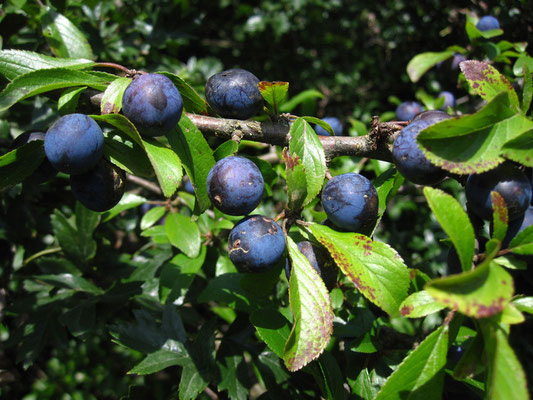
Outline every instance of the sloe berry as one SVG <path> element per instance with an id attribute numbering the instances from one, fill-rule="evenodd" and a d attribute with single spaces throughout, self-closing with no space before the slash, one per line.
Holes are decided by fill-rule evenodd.
<path id="1" fill-rule="evenodd" d="M 124 114 L 137 128 L 142 135 L 152 137 L 164 135 L 174 128 L 180 119 L 183 111 L 183 100 L 178 90 L 169 78 L 163 75 L 162 74 L 143 74 L 134 79 L 126 89 L 123 96 L 122 109 Z"/>
<path id="2" fill-rule="evenodd" d="M 354 232 L 369 233 L 376 221 L 378 213 L 378 198 L 377 191 L 369 180 L 365 177 L 356 173 L 347 173 L 333 177 L 323 188 L 321 198 L 322 204 L 329 220 L 342 229 Z"/>
<path id="3" fill-rule="evenodd" d="M 223 117 L 243 120 L 251 118 L 261 110 L 263 102 L 261 94 L 258 87 L 259 80 L 255 75 L 248 71 L 241 69 L 230 69 L 211 76 L 208 80 L 205 87 L 205 93 L 206 99 L 209 104 L 216 113 Z"/>
<path id="4" fill-rule="evenodd" d="M 447 110 L 448 108 L 449 107 L 454 108 L 455 106 L 455 97 L 451 92 L 447 91 L 443 91 L 439 93 L 438 98 L 444 98 L 444 102 L 442 106 L 439 108 L 442 110 Z"/>
<path id="5" fill-rule="evenodd" d="M 230 156 L 218 161 L 211 169 L 208 174 L 207 181 L 207 191 L 210 199 L 214 206 L 224 213 L 231 215 L 246 215 L 255 209 L 261 201 L 264 188 L 264 180 L 260 170 L 253 162 L 246 158 L 238 156 Z"/>
<path id="6" fill-rule="evenodd" d="M 72 175 L 70 178 L 71 188 L 75 198 L 87 208 L 91 210 L 100 212 L 108 210 L 116 205 L 122 197 L 124 192 L 126 177 L 124 171 L 104 159 L 102 159 L 94 168 L 80 175 Z"/>
<path id="7" fill-rule="evenodd" d="M 450 118 L 450 116 L 444 113 L 440 114 L 435 113 L 422 116 L 417 120 L 412 122 L 402 130 L 394 142 L 392 153 L 393 162 L 400 173 L 407 179 L 415 184 L 428 185 L 433 185 L 438 183 L 444 179 L 446 172 L 429 161 L 417 144 L 416 139 L 420 131 L 436 122 L 440 119 Z"/>
<path id="8" fill-rule="evenodd" d="M 471 175 L 468 177 L 465 188 L 465 192 L 469 207 L 477 215 L 486 220 L 491 220 L 493 212 L 490 191 L 497 191 L 503 198 L 506 204 L 508 211 L 508 219 L 511 221 L 521 216 L 529 206 L 532 196 L 532 188 L 528 179 L 522 171 L 511 163 L 505 163 L 493 169 L 483 173 Z"/>
<path id="9" fill-rule="evenodd" d="M 336 136 L 342 136 L 343 128 L 341 121 L 338 118 L 334 117 L 325 117 L 321 120 L 329 124 L 333 131 Z M 329 132 L 325 129 L 323 128 L 319 125 L 315 125 L 314 129 L 317 135 L 328 136 L 330 136 Z"/>
<path id="10" fill-rule="evenodd" d="M 237 268 L 239 272 L 264 272 L 275 266 L 282 258 L 285 248 L 285 235 L 279 225 L 273 220 L 267 217 L 259 215 L 252 215 L 245 218 L 238 222 L 230 232 L 228 242 L 230 259 Z"/>
<path id="11" fill-rule="evenodd" d="M 67 174 L 79 174 L 87 171 L 96 165 L 102 157 L 103 152 L 104 140 L 103 132 L 96 122 L 90 117 L 83 114 L 70 114 L 59 118 L 49 129 L 44 139 L 44 147 L 47 158 L 56 169 Z"/>
<path id="12" fill-rule="evenodd" d="M 480 31 L 485 31 L 497 29 L 500 29 L 500 25 L 498 19 L 493 16 L 489 15 L 488 15 L 481 17 L 476 25 L 476 28 Z"/>
<path id="13" fill-rule="evenodd" d="M 423 106 L 419 103 L 414 101 L 402 102 L 398 107 L 397 107 L 395 111 L 397 119 L 401 121 L 408 121 L 412 120 L 415 116 L 424 110 Z"/>

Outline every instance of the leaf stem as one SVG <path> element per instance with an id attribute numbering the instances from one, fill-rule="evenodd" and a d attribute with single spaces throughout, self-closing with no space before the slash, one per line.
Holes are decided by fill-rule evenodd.
<path id="1" fill-rule="evenodd" d="M 52 248 L 43 250 L 39 252 L 38 252 L 24 260 L 23 265 L 24 266 L 28 264 L 32 261 L 39 257 L 50 254 L 56 253 L 62 251 L 61 247 L 55 247 L 57 248 Z"/>

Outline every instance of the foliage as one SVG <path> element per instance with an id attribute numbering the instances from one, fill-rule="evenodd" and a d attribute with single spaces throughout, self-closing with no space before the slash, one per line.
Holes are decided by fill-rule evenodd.
<path id="1" fill-rule="evenodd" d="M 406 39 L 415 29 L 408 21 L 388 24 L 399 15 L 427 15 L 430 22 L 453 9 L 436 0 L 427 6 L 387 2 L 391 7 L 316 1 L 270 3 L 222 2 L 201 9 L 187 1 L 133 2 L 126 7 L 109 2 L 52 2 L 47 6 L 25 1 L 8 1 L 0 10 L 0 27 L 22 21 L 27 25 L 2 34 L 4 50 L 0 50 L 0 71 L 5 83 L 0 94 L 0 145 L 0 248 L 1 252 L 0 333 L 4 345 L 0 393 L 7 398 L 56 398 L 68 395 L 83 398 L 207 398 L 218 393 L 222 397 L 355 399 L 463 396 L 527 399 L 533 380 L 532 345 L 519 336 L 530 329 L 533 292 L 527 258 L 533 254 L 533 227 L 526 228 L 503 249 L 502 244 L 508 224 L 506 208 L 493 192 L 494 228 L 477 225 L 465 210 L 461 185 L 468 174 L 486 171 L 509 159 L 521 165 L 531 175 L 531 112 L 533 58 L 526 52 L 527 43 L 498 40 L 503 31 L 478 32 L 469 13 L 464 30 L 471 44 L 415 55 L 410 62 L 396 62 L 404 71 L 387 70 L 390 58 L 411 45 Z M 429 160 L 453 174 L 437 188 L 420 188 L 404 180 L 391 164 L 381 160 L 341 157 L 330 160 L 311 123 L 319 123 L 318 98 L 339 96 L 350 87 L 363 99 L 341 98 L 350 107 L 351 135 L 358 136 L 371 111 L 387 111 L 387 84 L 405 79 L 431 84 L 437 64 L 460 52 L 472 59 L 462 63 L 459 84 L 468 95 L 455 116 L 422 130 L 417 141 Z M 75 111 L 90 114 L 105 130 L 105 157 L 131 175 L 126 194 L 115 208 L 99 214 L 89 210 L 73 199 L 65 173 L 38 186 L 28 179 L 44 158 L 43 146 L 34 142 L 9 150 L 10 139 L 26 129 L 45 129 L 59 116 Z M 212 208 L 206 189 L 207 174 L 216 161 L 237 151 L 257 164 L 264 177 L 267 192 L 255 213 L 278 217 L 287 234 L 287 256 L 293 268 L 288 281 L 281 272 L 285 259 L 271 270 L 260 274 L 239 274 L 228 257 L 227 236 L 240 217 L 232 217 Z M 259 84 L 267 105 L 259 120 L 282 124 L 284 111 L 314 114 L 291 119 L 289 146 L 275 149 L 275 161 L 264 144 L 207 137 L 191 120 L 193 114 L 214 115 L 200 93 L 207 78 L 244 53 L 253 56 L 238 58 L 241 67 L 264 70 L 272 78 Z M 161 71 L 180 89 L 186 111 L 176 128 L 160 139 L 144 138 L 120 111 L 124 91 L 135 72 L 131 68 Z M 379 219 L 371 233 L 341 232 L 321 224 L 325 216 L 317 199 L 327 176 L 351 171 L 370 177 L 379 195 Z M 328 289 L 295 244 L 305 238 L 325 248 L 338 269 L 335 287 Z M 318 51 L 308 43 L 329 43 L 315 68 L 290 71 L 277 63 L 295 56 L 275 48 L 291 37 L 302 46 L 302 64 L 308 64 Z M 340 60 L 362 23 L 379 46 L 365 44 L 366 54 L 356 66 Z M 451 275 L 442 259 L 448 248 L 439 241 L 453 243 L 463 272 Z M 231 30 L 217 36 L 215 47 L 206 40 L 224 18 Z M 338 23 L 338 31 L 326 35 L 315 27 L 324 19 Z M 423 89 L 417 93 L 427 106 L 439 106 Z M 168 20 L 176 12 L 188 23 L 177 27 Z M 459 361 L 451 357 L 454 345 L 467 349 Z M 184 173 L 193 185 L 194 195 L 183 190 Z M 476 253 L 475 242 L 483 237 L 488 241 L 483 251 Z M 370 93 L 380 92 L 378 102 L 369 102 Z M 362 89 L 361 81 L 376 82 Z M 332 93 L 319 93 L 325 85 Z"/>

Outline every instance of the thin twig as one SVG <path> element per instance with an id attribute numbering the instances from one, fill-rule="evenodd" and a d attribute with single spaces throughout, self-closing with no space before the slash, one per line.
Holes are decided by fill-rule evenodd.
<path id="1" fill-rule="evenodd" d="M 160 188 L 155 184 L 147 180 L 134 175 L 129 175 L 129 173 L 127 176 L 127 180 L 155 193 L 159 195 L 163 194 Z"/>

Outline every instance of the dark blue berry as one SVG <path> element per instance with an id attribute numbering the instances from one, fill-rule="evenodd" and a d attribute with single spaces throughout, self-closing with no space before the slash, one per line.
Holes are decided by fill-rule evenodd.
<path id="1" fill-rule="evenodd" d="M 439 108 L 442 110 L 447 110 L 448 108 L 449 107 L 454 108 L 455 106 L 455 97 L 451 92 L 447 91 L 443 91 L 439 93 L 438 98 L 444 98 L 444 102 L 442 106 Z"/>
<path id="2" fill-rule="evenodd" d="M 341 121 L 338 118 L 334 117 L 326 117 L 321 120 L 329 124 L 333 131 L 336 136 L 342 136 L 343 128 Z M 319 125 L 315 125 L 315 132 L 319 135 L 326 136 L 330 136 L 329 132 L 323 128 Z"/>
<path id="3" fill-rule="evenodd" d="M 403 121 L 409 121 L 413 119 L 416 115 L 424 110 L 421 104 L 417 102 L 413 101 L 407 101 L 409 102 L 404 102 L 399 105 L 396 109 L 395 113 L 398 120 Z"/>
<path id="4" fill-rule="evenodd" d="M 486 16 L 481 17 L 477 24 L 476 23 L 476 28 L 480 31 L 485 31 L 497 29 L 500 29 L 500 25 L 498 19 L 490 15 L 486 15 Z"/>

